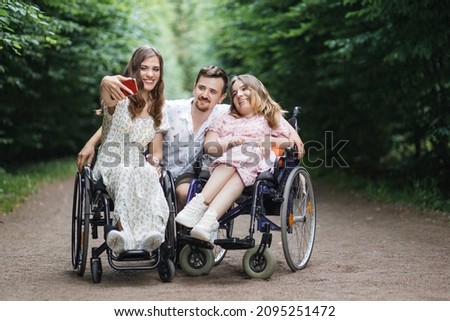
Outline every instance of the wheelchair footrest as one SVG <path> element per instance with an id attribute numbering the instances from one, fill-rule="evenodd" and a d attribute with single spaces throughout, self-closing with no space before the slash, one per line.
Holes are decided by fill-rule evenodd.
<path id="1" fill-rule="evenodd" d="M 131 261 L 144 260 L 148 260 L 152 257 L 150 257 L 150 253 L 144 250 L 129 250 L 119 254 L 116 258 L 117 258 L 117 261 Z"/>
<path id="2" fill-rule="evenodd" d="M 195 246 L 203 248 L 211 249 L 212 250 L 214 248 L 213 245 L 209 242 L 197 239 L 190 236 L 191 235 L 178 234 L 177 239 L 177 241 L 181 244 L 187 244 L 191 246 Z"/>
<path id="3" fill-rule="evenodd" d="M 220 246 L 224 249 L 246 249 L 253 248 L 255 245 L 255 240 L 252 238 L 247 237 L 243 239 L 236 238 L 220 239 L 216 239 L 214 242 L 215 244 Z"/>

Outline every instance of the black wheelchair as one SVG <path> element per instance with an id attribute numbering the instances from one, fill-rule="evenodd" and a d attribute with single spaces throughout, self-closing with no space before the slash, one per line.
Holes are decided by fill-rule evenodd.
<path id="1" fill-rule="evenodd" d="M 310 259 L 314 245 L 316 221 L 316 208 L 313 189 L 310 174 L 295 156 L 295 149 L 284 149 L 284 153 L 276 158 L 273 171 L 262 172 L 258 176 L 254 185 L 245 188 L 241 196 L 235 203 L 219 220 L 220 225 L 217 238 L 213 244 L 192 238 L 188 234 L 186 229 L 180 228 L 177 236 L 178 248 L 181 248 L 178 259 L 180 265 L 184 272 L 191 276 L 196 276 L 208 274 L 214 266 L 222 261 L 228 250 L 246 250 L 243 259 L 243 267 L 246 274 L 252 278 L 269 279 L 275 271 L 276 262 L 274 254 L 270 248 L 272 240 L 272 231 L 280 231 L 284 256 L 289 267 L 293 272 L 305 268 Z M 243 238 L 233 237 L 234 220 L 240 215 L 249 215 L 249 226 L 248 235 Z M 209 177 L 209 171 L 203 171 L 190 184 L 187 201 L 193 198 L 195 194 L 201 192 Z M 298 131 L 297 118 L 300 111 L 300 107 L 295 107 L 289 122 Z M 262 232 L 260 244 L 255 244 L 255 231 Z M 276 223 L 268 216 L 277 216 L 280 223 Z"/>
<path id="2" fill-rule="evenodd" d="M 75 180 L 72 213 L 72 226 L 71 241 L 72 263 L 73 268 L 80 276 L 84 276 L 89 250 L 89 239 L 95 240 L 99 238 L 99 227 L 102 232 L 101 237 L 106 240 L 106 227 L 111 227 L 112 223 L 111 214 L 114 210 L 114 204 L 101 181 L 93 182 L 91 166 L 85 166 L 83 171 L 76 174 Z M 171 282 L 175 274 L 176 244 L 176 234 L 175 230 L 176 198 L 174 182 L 170 172 L 163 169 L 160 182 L 169 206 L 169 217 L 165 234 L 165 240 L 159 248 L 150 253 L 144 250 L 129 250 L 117 255 L 108 248 L 105 241 L 100 246 L 92 246 L 90 260 L 91 276 L 94 283 L 100 283 L 103 271 L 100 255 L 106 251 L 109 264 L 114 270 L 147 270 L 158 269 L 160 279 L 164 282 Z"/>

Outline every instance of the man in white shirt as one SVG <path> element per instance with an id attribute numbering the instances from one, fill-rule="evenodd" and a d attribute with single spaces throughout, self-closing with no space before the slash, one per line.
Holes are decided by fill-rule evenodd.
<path id="1" fill-rule="evenodd" d="M 194 120 L 200 118 L 200 115 L 194 115 L 199 112 L 194 102 L 195 98 L 190 99 L 172 100 L 167 102 L 167 114 L 170 127 L 169 131 L 165 134 L 163 144 L 163 158 L 165 166 L 175 178 L 181 179 L 181 176 L 188 177 L 184 174 L 194 173 L 193 165 L 198 158 L 203 152 L 203 143 L 205 134 L 213 118 L 229 110 L 229 105 L 223 104 L 218 104 L 212 108 L 211 112 L 208 111 L 209 116 L 194 129 Z"/>

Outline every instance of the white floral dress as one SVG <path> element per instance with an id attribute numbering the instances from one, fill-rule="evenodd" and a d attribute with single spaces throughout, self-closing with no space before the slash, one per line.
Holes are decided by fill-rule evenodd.
<path id="1" fill-rule="evenodd" d="M 113 224 L 120 220 L 126 240 L 126 250 L 139 249 L 142 242 L 150 231 L 157 231 L 164 235 L 169 213 L 168 206 L 161 186 L 156 168 L 147 162 L 143 154 L 157 132 L 165 132 L 169 127 L 168 121 L 165 115 L 159 128 L 154 128 L 153 117 L 132 119 L 128 109 L 129 100 L 125 99 L 118 102 L 113 115 L 108 114 L 107 105 L 101 104 L 104 112 L 101 144 L 93 171 L 94 180 L 102 179 L 110 196 L 114 202 Z"/>

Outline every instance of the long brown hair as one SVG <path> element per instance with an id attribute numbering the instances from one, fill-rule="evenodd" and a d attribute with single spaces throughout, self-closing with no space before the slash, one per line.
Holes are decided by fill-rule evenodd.
<path id="1" fill-rule="evenodd" d="M 135 50 L 125 70 L 124 75 L 126 77 L 132 77 L 136 79 L 139 90 L 138 94 L 127 97 L 130 100 L 129 109 L 133 119 L 137 117 L 146 105 L 146 98 L 153 102 L 151 110 L 149 112 L 150 116 L 154 119 L 154 125 L 156 128 L 160 126 L 162 119 L 162 109 L 165 102 L 164 89 L 164 63 L 163 58 L 157 49 L 151 46 L 145 45 Z M 158 58 L 160 66 L 160 77 L 157 84 L 150 93 L 149 97 L 144 97 L 143 91 L 144 85 L 140 75 L 141 63 L 152 56 L 156 56 Z"/>
<path id="2" fill-rule="evenodd" d="M 234 76 L 230 83 L 230 92 L 236 80 L 240 80 L 244 85 L 250 89 L 251 94 L 249 98 L 250 103 L 256 115 L 263 115 L 271 128 L 275 129 L 279 127 L 278 117 L 283 115 L 286 111 L 282 109 L 278 103 L 273 100 L 265 86 L 254 75 L 245 74 L 244 75 Z M 242 117 L 234 104 L 232 94 L 230 93 L 231 98 L 230 109 L 230 114 L 236 117 Z"/>

